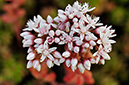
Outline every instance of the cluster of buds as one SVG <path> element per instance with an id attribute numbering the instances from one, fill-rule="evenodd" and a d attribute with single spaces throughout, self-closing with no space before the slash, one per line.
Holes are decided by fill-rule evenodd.
<path id="1" fill-rule="evenodd" d="M 109 39 L 110 38 L 116 36 L 116 34 L 114 34 L 115 30 L 111 29 L 111 26 L 107 27 L 108 26 L 101 26 L 104 24 L 99 22 L 99 17 L 91 16 L 86 13 L 95 9 L 95 7 L 91 8 L 88 3 L 86 3 L 82 4 L 77 1 L 71 7 L 70 3 L 66 8 L 64 12 L 63 10 L 58 10 L 58 16 L 53 19 L 48 14 L 46 22 L 39 14 L 36 18 L 34 15 L 34 20 L 29 20 L 27 23 L 27 28 L 23 29 L 24 32 L 20 35 L 24 38 L 22 42 L 23 43 L 23 47 L 29 47 L 28 51 L 27 60 L 29 60 L 27 64 L 27 68 L 31 68 L 31 67 L 35 68 L 39 71 L 41 70 L 41 66 L 42 62 L 46 62 L 46 65 L 50 68 L 54 66 L 54 64 L 58 65 L 58 67 L 61 63 L 65 63 L 67 67 L 69 67 L 74 71 L 77 69 L 79 69 L 81 73 L 84 73 L 85 69 L 90 70 L 91 66 L 91 64 L 97 64 L 99 63 L 104 64 L 106 60 L 110 60 L 110 56 L 108 54 L 112 49 L 112 45 L 110 44 L 117 43 L 113 40 Z M 64 48 L 64 52 L 60 52 L 60 51 L 58 47 L 59 46 L 62 48 Z"/>

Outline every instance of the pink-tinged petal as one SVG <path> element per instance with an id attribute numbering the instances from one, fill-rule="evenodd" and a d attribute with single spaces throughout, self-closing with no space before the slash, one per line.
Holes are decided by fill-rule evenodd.
<path id="1" fill-rule="evenodd" d="M 76 41 L 80 39 L 80 38 L 75 36 L 74 38 L 73 36 L 73 41 Z"/>
<path id="2" fill-rule="evenodd" d="M 70 64 L 70 59 L 67 59 L 66 62 L 66 66 L 69 67 L 70 67 L 71 63 Z"/>
<path id="3" fill-rule="evenodd" d="M 52 27 L 57 28 L 57 25 L 56 24 L 52 24 L 51 23 Z"/>
<path id="4" fill-rule="evenodd" d="M 89 46 L 89 43 L 85 43 L 85 44 L 81 46 L 84 47 L 89 48 L 90 44 Z"/>
<path id="5" fill-rule="evenodd" d="M 22 43 L 24 43 L 28 40 L 26 39 L 24 39 L 23 38 Z"/>
<path id="6" fill-rule="evenodd" d="M 97 38 L 92 32 L 91 34 L 91 39 L 93 40 L 97 40 Z"/>
<path id="7" fill-rule="evenodd" d="M 110 30 L 110 34 L 116 33 L 115 32 L 115 30 Z M 108 29 L 108 31 L 109 31 L 109 30 Z"/>
<path id="8" fill-rule="evenodd" d="M 36 36 L 41 37 L 43 36 L 43 34 L 39 34 Z"/>
<path id="9" fill-rule="evenodd" d="M 33 51 L 35 49 L 33 47 L 29 47 L 27 51 L 27 53 L 29 53 Z"/>
<path id="10" fill-rule="evenodd" d="M 75 53 L 79 53 L 80 49 L 78 46 L 75 46 L 73 49 L 73 50 Z"/>
<path id="11" fill-rule="evenodd" d="M 33 60 L 35 57 L 37 55 L 33 52 L 29 53 L 27 56 L 27 60 Z"/>
<path id="12" fill-rule="evenodd" d="M 75 44 L 79 46 L 84 42 L 82 40 L 78 40 L 74 43 L 77 43 Z"/>
<path id="13" fill-rule="evenodd" d="M 53 62 L 54 58 L 50 53 L 47 57 L 51 60 L 52 60 Z"/>
<path id="14" fill-rule="evenodd" d="M 96 17 L 92 20 L 96 23 L 99 21 L 100 17 Z"/>
<path id="15" fill-rule="evenodd" d="M 84 73 L 85 69 L 82 64 L 83 63 L 79 63 L 78 66 L 79 69 L 81 73 Z"/>
<path id="16" fill-rule="evenodd" d="M 38 33 L 40 32 L 39 29 L 35 28 L 33 28 L 34 31 Z"/>
<path id="17" fill-rule="evenodd" d="M 46 58 L 46 56 L 42 55 L 40 59 L 40 62 L 43 62 Z"/>
<path id="18" fill-rule="evenodd" d="M 67 36 L 66 39 L 66 41 L 70 42 L 72 39 L 72 37 L 71 36 Z"/>
<path id="19" fill-rule="evenodd" d="M 34 39 L 36 37 L 33 35 L 27 35 L 23 37 L 26 39 Z"/>
<path id="20" fill-rule="evenodd" d="M 59 61 L 59 63 L 63 63 L 65 60 L 65 58 L 61 58 Z"/>
<path id="21" fill-rule="evenodd" d="M 56 30 L 55 34 L 58 36 L 62 33 L 61 32 L 60 30 Z"/>
<path id="22" fill-rule="evenodd" d="M 58 48 L 56 47 L 51 47 L 53 48 L 49 48 L 49 51 L 50 53 L 56 50 Z"/>
<path id="23" fill-rule="evenodd" d="M 32 31 L 34 29 L 30 28 L 27 28 L 23 29 L 23 31 Z"/>
<path id="24" fill-rule="evenodd" d="M 92 38 L 89 36 L 85 36 L 85 40 L 88 41 Z"/>
<path id="25" fill-rule="evenodd" d="M 59 14 L 63 14 L 65 12 L 63 10 L 59 9 L 58 12 Z"/>
<path id="26" fill-rule="evenodd" d="M 49 36 L 52 37 L 55 35 L 54 31 L 52 30 L 49 31 Z"/>
<path id="27" fill-rule="evenodd" d="M 90 20 L 91 22 L 91 18 L 87 13 L 86 16 L 89 22 Z"/>
<path id="28" fill-rule="evenodd" d="M 80 29 L 73 29 L 73 31 L 76 31 L 74 32 L 80 33 Z"/>
<path id="29" fill-rule="evenodd" d="M 104 59 L 109 60 L 110 60 L 110 56 L 105 52 L 103 51 L 102 55 L 101 55 Z"/>
<path id="30" fill-rule="evenodd" d="M 90 46 L 89 49 L 93 50 L 93 46 Z"/>
<path id="31" fill-rule="evenodd" d="M 19 35 L 23 37 L 31 34 L 30 32 L 29 32 L 24 32 Z"/>
<path id="32" fill-rule="evenodd" d="M 54 63 L 59 66 L 60 66 L 60 64 L 57 58 L 56 60 L 55 58 Z"/>
<path id="33" fill-rule="evenodd" d="M 105 60 L 104 59 L 100 59 L 100 63 L 104 65 L 105 64 Z"/>
<path id="34" fill-rule="evenodd" d="M 109 37 L 114 37 L 118 35 L 116 34 L 112 34 L 114 35 L 110 35 Z"/>
<path id="35" fill-rule="evenodd" d="M 102 44 L 102 41 L 99 39 L 97 42 L 97 44 Z"/>
<path id="36" fill-rule="evenodd" d="M 27 66 L 27 68 L 31 68 L 33 65 L 32 61 L 28 61 Z"/>
<path id="37" fill-rule="evenodd" d="M 30 47 L 28 46 L 33 45 L 33 40 L 28 40 L 23 43 L 23 47 Z"/>
<path id="38" fill-rule="evenodd" d="M 49 15 L 47 17 L 47 21 L 48 23 L 52 23 L 53 21 L 52 17 Z"/>
<path id="39" fill-rule="evenodd" d="M 33 41 L 38 44 L 39 44 L 43 43 L 43 39 L 41 38 L 37 38 Z"/>
<path id="40" fill-rule="evenodd" d="M 38 48 L 39 44 L 35 44 L 34 47 L 34 48 Z"/>
<path id="41" fill-rule="evenodd" d="M 55 17 L 54 20 L 55 22 L 59 22 L 60 20 L 60 18 L 59 17 Z"/>
<path id="42" fill-rule="evenodd" d="M 71 42 L 69 43 L 68 44 L 68 49 L 71 51 L 73 48 L 73 43 Z"/>
<path id="43" fill-rule="evenodd" d="M 49 68 L 53 67 L 53 65 L 52 61 L 48 59 L 46 63 Z"/>
<path id="44" fill-rule="evenodd" d="M 47 32 L 48 31 L 44 28 L 41 28 L 40 33 L 42 34 L 46 34 Z"/>
<path id="45" fill-rule="evenodd" d="M 84 67 L 88 70 L 90 70 L 91 66 L 91 62 L 89 60 L 85 60 L 84 63 Z"/>
<path id="46" fill-rule="evenodd" d="M 97 7 L 93 7 L 93 8 L 87 10 L 87 12 L 89 12 L 95 9 Z"/>
<path id="47" fill-rule="evenodd" d="M 89 43 L 93 46 L 97 45 L 96 44 L 92 39 Z"/>
<path id="48" fill-rule="evenodd" d="M 86 53 L 87 51 L 87 49 L 83 48 L 81 49 L 81 53 Z"/>
<path id="49" fill-rule="evenodd" d="M 84 34 L 80 34 L 80 39 L 83 40 L 85 35 Z"/>
<path id="50" fill-rule="evenodd" d="M 62 45 L 66 43 L 63 41 L 61 41 L 57 44 Z"/>
<path id="51" fill-rule="evenodd" d="M 59 43 L 60 41 L 60 39 L 56 37 L 54 41 L 56 42 L 54 43 Z"/>
<path id="52" fill-rule="evenodd" d="M 96 27 L 90 24 L 89 24 L 85 27 L 88 31 L 91 26 L 94 28 Z"/>
<path id="53" fill-rule="evenodd" d="M 66 21 L 67 17 L 65 15 L 59 14 L 58 15 L 61 19 L 62 22 Z"/>
<path id="54" fill-rule="evenodd" d="M 34 15 L 33 19 L 36 23 L 37 20 L 36 15 L 35 17 Z"/>
<path id="55" fill-rule="evenodd" d="M 57 51 L 54 51 L 53 54 L 54 57 L 58 58 L 62 58 L 61 54 Z"/>
<path id="56" fill-rule="evenodd" d="M 107 44 L 108 43 L 109 43 L 113 44 L 117 42 L 114 40 L 108 40 Z"/>
<path id="57" fill-rule="evenodd" d="M 98 50 L 101 50 L 103 48 L 102 45 L 100 45 Z"/>
<path id="58" fill-rule="evenodd" d="M 35 68 L 39 65 L 39 61 L 38 60 L 34 60 L 33 63 L 33 67 Z"/>
<path id="59" fill-rule="evenodd" d="M 79 24 L 76 22 L 75 21 L 73 25 L 75 28 L 79 27 Z"/>
<path id="60" fill-rule="evenodd" d="M 71 64 L 73 67 L 77 65 L 78 61 L 76 58 L 72 58 L 71 63 Z"/>
<path id="61" fill-rule="evenodd" d="M 74 73 L 77 68 L 76 66 L 71 66 L 72 71 L 73 71 Z"/>
<path id="62" fill-rule="evenodd" d="M 62 56 L 64 56 L 66 58 L 70 57 L 71 53 L 68 51 L 64 51 L 66 52 L 63 52 Z"/>
<path id="63" fill-rule="evenodd" d="M 74 17 L 73 22 L 78 22 L 78 20 L 79 19 L 75 18 Z"/>
<path id="64" fill-rule="evenodd" d="M 91 58 L 90 60 L 91 64 L 95 64 L 96 62 L 94 58 Z"/>
<path id="65" fill-rule="evenodd" d="M 100 26 L 104 24 L 102 23 L 97 23 L 96 26 Z"/>
<path id="66" fill-rule="evenodd" d="M 69 14 L 69 19 L 71 19 L 75 16 L 73 14 Z"/>
<path id="67" fill-rule="evenodd" d="M 98 64 L 100 60 L 100 56 L 99 54 L 96 58 L 96 64 Z"/>
<path id="68" fill-rule="evenodd" d="M 47 39 L 44 43 L 44 49 L 48 49 L 48 42 Z"/>
<path id="69" fill-rule="evenodd" d="M 46 21 L 39 15 L 37 15 L 38 20 L 39 18 L 40 23 L 41 21 L 45 23 Z"/>
<path id="70" fill-rule="evenodd" d="M 41 65 L 40 64 L 36 67 L 37 71 L 39 71 L 41 70 Z"/>

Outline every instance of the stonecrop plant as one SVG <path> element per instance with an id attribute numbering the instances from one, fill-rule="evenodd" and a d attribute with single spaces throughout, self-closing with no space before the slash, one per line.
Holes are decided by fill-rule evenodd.
<path id="1" fill-rule="evenodd" d="M 77 1 L 72 5 L 68 4 L 64 11 L 60 9 L 58 11 L 58 16 L 53 19 L 50 15 L 47 16 L 47 20 L 44 20 L 40 15 L 34 16 L 34 20 L 29 20 L 26 27 L 20 35 L 24 38 L 22 42 L 23 43 L 23 47 L 28 47 L 28 51 L 27 52 L 28 54 L 26 59 L 28 60 L 27 67 L 27 68 L 31 68 L 32 67 L 38 70 L 39 71 L 44 67 L 40 67 L 43 62 L 46 62 L 46 65 L 50 68 L 54 66 L 54 64 L 60 66 L 61 63 L 63 63 L 73 71 L 77 70 L 78 68 L 81 73 L 84 73 L 85 69 L 90 70 L 91 66 L 91 64 L 105 64 L 105 60 L 110 60 L 110 56 L 108 54 L 112 49 L 112 44 L 116 43 L 117 42 L 109 38 L 111 38 L 117 35 L 113 33 L 116 31 L 112 29 L 112 26 L 106 26 L 108 25 L 103 26 L 103 23 L 100 23 L 99 17 L 91 16 L 88 13 L 96 8 L 95 7 L 91 8 L 88 3 L 86 3 L 82 4 Z M 63 49 L 64 52 L 60 51 L 59 48 Z"/>

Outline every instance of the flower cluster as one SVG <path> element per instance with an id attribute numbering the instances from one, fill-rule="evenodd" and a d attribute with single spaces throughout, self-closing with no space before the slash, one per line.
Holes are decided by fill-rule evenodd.
<path id="1" fill-rule="evenodd" d="M 23 29 L 24 32 L 20 35 L 24 38 L 22 42 L 23 43 L 23 47 L 29 47 L 28 51 L 27 60 L 29 60 L 27 64 L 27 68 L 31 68 L 31 67 L 35 68 L 39 71 L 41 70 L 41 66 L 42 62 L 46 62 L 47 66 L 50 68 L 54 66 L 54 64 L 58 65 L 59 66 L 60 64 L 65 62 L 66 66 L 71 68 L 73 72 L 74 71 L 78 68 L 81 73 L 84 73 L 85 69 L 90 70 L 91 66 L 91 64 L 97 64 L 99 63 L 104 64 L 106 60 L 110 60 L 110 56 L 108 54 L 112 49 L 112 45 L 110 44 L 116 43 L 115 41 L 110 39 L 111 38 L 117 35 L 113 33 L 116 31 L 112 29 L 111 30 L 111 26 L 107 27 L 108 26 L 101 26 L 104 24 L 99 22 L 99 17 L 91 16 L 87 13 L 95 9 L 95 7 L 91 8 L 88 3 L 81 4 L 77 0 L 71 7 L 70 3 L 65 9 L 65 11 L 59 9 L 58 12 L 58 16 L 53 19 L 48 14 L 46 22 L 39 14 L 36 18 L 34 15 L 34 20 L 29 20 L 27 23 L 27 28 Z M 64 48 L 64 52 L 60 52 L 58 46 L 61 46 L 61 48 Z"/>

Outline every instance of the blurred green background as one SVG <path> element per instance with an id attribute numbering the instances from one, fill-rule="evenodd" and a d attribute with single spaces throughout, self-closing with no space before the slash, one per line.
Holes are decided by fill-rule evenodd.
<path id="1" fill-rule="evenodd" d="M 25 26 L 28 19 L 33 19 L 33 16 L 36 15 L 40 14 L 42 17 L 46 19 L 47 15 L 51 15 L 53 18 L 58 15 L 57 14 L 57 10 L 59 9 L 63 9 L 64 10 L 67 5 L 68 4 L 72 4 L 77 0 L 0 0 L 0 85 L 47 85 L 43 82 L 39 80 L 36 80 L 26 68 L 26 64 L 27 62 L 26 58 L 27 52 L 26 54 L 27 49 L 26 48 L 22 48 L 21 39 L 22 39 L 19 35 L 19 34 Z M 92 65 L 91 71 L 92 71 L 94 79 L 95 79 L 95 85 L 129 85 L 129 0 L 78 0 L 83 3 L 86 2 L 90 2 L 88 3 L 97 9 L 90 13 L 96 16 L 100 16 L 100 19 L 104 24 L 109 26 L 112 25 L 112 28 L 116 30 L 117 37 L 113 38 L 115 39 L 117 43 L 113 45 L 113 49 L 111 53 L 110 52 L 111 59 L 110 61 L 106 61 L 106 65 Z M 11 1 L 15 2 L 16 6 L 14 5 L 13 4 L 14 8 L 12 8 L 8 6 L 11 2 Z"/>

